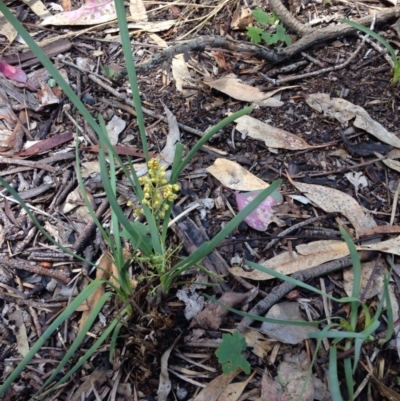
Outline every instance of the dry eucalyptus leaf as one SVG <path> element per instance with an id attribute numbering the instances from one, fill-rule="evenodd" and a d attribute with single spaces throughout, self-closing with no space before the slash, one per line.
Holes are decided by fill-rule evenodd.
<path id="1" fill-rule="evenodd" d="M 165 31 L 171 28 L 176 22 L 175 20 L 164 20 L 160 21 L 151 21 L 143 22 L 129 23 L 128 26 L 129 29 L 133 29 L 142 30 L 148 32 L 158 32 Z"/>
<path id="2" fill-rule="evenodd" d="M 377 225 L 373 218 L 368 214 L 365 213 L 363 209 L 354 198 L 349 195 L 338 190 L 323 186 L 294 182 L 288 177 L 291 183 L 309 199 L 320 208 L 329 213 L 341 213 L 348 219 L 356 230 L 358 236 L 365 231 L 374 227 Z"/>
<path id="3" fill-rule="evenodd" d="M 50 12 L 47 10 L 45 5 L 39 0 L 23 0 L 24 3 L 29 6 L 32 11 L 38 16 L 42 18 L 46 18 L 52 16 Z"/>
<path id="4" fill-rule="evenodd" d="M 237 163 L 223 158 L 217 158 L 213 164 L 207 168 L 207 171 L 222 183 L 226 187 L 234 190 L 243 191 L 250 191 L 259 190 L 267 188 L 270 185 L 258 178 Z"/>
<path id="5" fill-rule="evenodd" d="M 379 243 L 363 245 L 357 246 L 357 250 L 367 250 L 378 251 L 386 253 L 398 255 L 400 256 L 400 235 L 399 237 L 380 242 Z"/>
<path id="6" fill-rule="evenodd" d="M 114 115 L 111 120 L 107 123 L 106 129 L 110 140 L 111 145 L 117 145 L 119 136 L 121 132 L 125 129 L 126 125 L 126 122 L 122 119 L 116 115 Z"/>
<path id="7" fill-rule="evenodd" d="M 244 83 L 233 74 L 229 74 L 221 78 L 213 81 L 204 81 L 205 84 L 217 90 L 226 94 L 235 99 L 247 102 L 258 104 L 260 106 L 278 107 L 284 103 L 277 101 L 270 102 L 269 99 L 275 94 L 288 88 L 292 88 L 292 86 L 288 87 L 282 87 L 273 91 L 268 92 L 264 92 L 255 87 L 253 87 Z"/>
<path id="8" fill-rule="evenodd" d="M 382 141 L 395 147 L 400 147 L 400 139 L 395 134 L 388 131 L 379 123 L 371 118 L 365 109 L 341 98 L 330 98 L 329 94 L 321 93 L 307 95 L 305 99 L 308 105 L 317 111 L 323 113 L 327 116 L 336 119 L 346 126 L 350 120 L 354 119 L 354 126 L 364 130 Z"/>
<path id="9" fill-rule="evenodd" d="M 235 120 L 237 130 L 243 134 L 257 140 L 264 141 L 267 147 L 294 150 L 306 149 L 311 147 L 308 143 L 299 137 L 281 129 L 272 126 L 268 124 L 247 115 L 245 115 Z"/>
<path id="10" fill-rule="evenodd" d="M 394 170 L 398 172 L 400 172 L 400 162 L 394 159 L 400 158 L 400 149 L 394 149 L 386 155 L 386 159 L 381 160 L 385 165 Z M 378 152 L 374 152 L 375 156 L 379 158 L 383 158 L 383 155 L 379 154 Z"/>
<path id="11" fill-rule="evenodd" d="M 253 378 L 256 373 L 256 371 L 254 371 L 248 378 L 248 379 L 242 382 L 231 383 L 226 386 L 226 387 L 219 397 L 217 401 L 236 401 L 241 397 L 244 390 L 247 386 L 248 384 Z"/>
<path id="12" fill-rule="evenodd" d="M 271 338 L 286 344 L 290 344 L 295 345 L 307 339 L 309 333 L 317 331 L 319 330 L 317 328 L 308 326 L 295 326 L 280 324 L 265 322 L 263 322 L 261 326 L 260 330 Z M 283 302 L 273 306 L 264 317 L 281 320 L 292 321 L 305 321 L 301 314 L 299 304 L 295 302 Z"/>
<path id="13" fill-rule="evenodd" d="M 169 130 L 165 146 L 161 152 L 160 155 L 161 160 L 160 161 L 164 168 L 168 168 L 173 162 L 175 154 L 176 145 L 180 139 L 180 132 L 177 120 L 171 111 L 163 104 L 165 110 L 168 121 Z"/>
<path id="14" fill-rule="evenodd" d="M 218 376 L 208 383 L 205 388 L 200 391 L 200 393 L 191 401 L 217 401 L 222 392 L 239 373 L 239 369 L 238 371 L 227 374 L 223 374 Z"/>
<path id="15" fill-rule="evenodd" d="M 131 17 L 135 22 L 142 21 L 148 21 L 148 18 L 145 6 L 144 5 L 142 0 L 130 0 L 129 5 L 129 6 Z"/>
<path id="16" fill-rule="evenodd" d="M 14 321 L 12 327 L 13 325 L 13 331 L 17 341 L 17 348 L 20 355 L 24 357 L 28 354 L 29 350 L 29 346 L 27 333 L 25 324 L 23 318 L 23 312 L 20 310 L 16 310 L 10 315 L 10 319 Z"/>
<path id="17" fill-rule="evenodd" d="M 9 22 L 5 18 L 1 12 L 0 15 L 0 34 L 5 36 L 10 44 L 13 42 L 16 37 L 17 37 L 18 33 Z"/>
<path id="18" fill-rule="evenodd" d="M 296 246 L 296 251 L 288 252 L 284 252 L 268 260 L 260 262 L 260 264 L 283 274 L 288 275 L 323 264 L 324 263 L 347 256 L 349 253 L 346 243 L 342 241 L 328 240 L 322 240 Z M 246 271 L 240 267 L 233 267 L 228 270 L 233 275 L 253 280 L 268 280 L 275 278 L 268 274 L 255 269 L 250 271 Z"/>

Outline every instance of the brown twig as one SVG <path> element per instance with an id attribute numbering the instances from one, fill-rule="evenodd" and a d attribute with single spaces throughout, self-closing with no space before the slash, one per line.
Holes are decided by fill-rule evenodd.
<path id="1" fill-rule="evenodd" d="M 11 269 L 18 269 L 28 271 L 36 274 L 54 278 L 63 282 L 68 283 L 70 279 L 69 274 L 65 272 L 61 271 L 57 269 L 46 269 L 35 263 L 23 261 L 24 260 L 14 259 L 9 258 L 0 256 L 0 263 L 6 266 Z"/>
<path id="2" fill-rule="evenodd" d="M 279 1 L 275 0 L 274 5 L 274 10 L 289 28 L 293 29 L 304 36 L 296 42 L 286 48 L 279 49 L 275 52 L 265 47 L 253 43 L 237 41 L 226 37 L 216 36 L 199 37 L 174 46 L 169 47 L 152 57 L 148 62 L 136 66 L 137 72 L 145 72 L 165 61 L 170 60 L 178 54 L 186 53 L 190 51 L 203 51 L 207 46 L 213 48 L 219 48 L 231 51 L 250 54 L 274 64 L 285 60 L 301 52 L 315 44 L 353 34 L 357 31 L 355 28 L 345 24 L 330 26 L 320 29 L 312 29 L 305 26 L 293 17 L 288 17 L 289 13 Z M 400 15 L 400 7 L 392 7 L 376 14 L 376 22 L 379 23 Z M 355 21 L 362 25 L 369 25 L 374 18 L 374 15 L 369 15 Z"/>

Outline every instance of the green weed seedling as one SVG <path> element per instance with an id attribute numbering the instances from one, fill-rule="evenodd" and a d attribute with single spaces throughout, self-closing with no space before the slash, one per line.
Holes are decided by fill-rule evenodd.
<path id="1" fill-rule="evenodd" d="M 323 339 L 331 339 L 329 354 L 329 387 L 333 401 L 343 401 L 340 388 L 341 384 L 338 373 L 338 362 L 337 355 L 339 346 L 344 350 L 354 349 L 353 354 L 343 360 L 343 366 L 348 397 L 349 401 L 354 401 L 354 375 L 360 359 L 362 346 L 366 342 L 374 341 L 373 335 L 379 326 L 384 305 L 386 306 L 387 330 L 384 342 L 389 341 L 393 333 L 393 316 L 389 292 L 389 275 L 384 278 L 384 285 L 383 294 L 374 314 L 370 313 L 368 306 L 360 300 L 361 270 L 361 262 L 355 246 L 350 236 L 344 229 L 340 228 L 341 233 L 349 249 L 354 273 L 354 278 L 351 296 L 338 299 L 316 288 L 264 266 L 251 262 L 245 262 L 250 267 L 315 293 L 338 303 L 350 305 L 350 315 L 349 320 L 337 317 L 331 317 L 332 323 L 326 325 L 326 320 L 314 322 L 294 322 L 274 319 L 252 315 L 229 307 L 210 297 L 216 303 L 235 313 L 253 320 L 289 325 L 310 326 L 323 325 L 322 331 L 310 333 L 309 338 L 317 339 L 317 346 L 308 373 L 308 379 L 311 379 L 312 369 L 322 343 Z M 237 361 L 239 349 L 238 345 L 232 347 L 230 363 Z M 221 363 L 226 363 L 227 356 L 223 353 Z M 224 351 L 228 342 L 224 340 Z M 237 344 L 240 344 L 240 339 L 236 339 Z M 306 382 L 303 387 L 303 394 L 305 389 Z M 301 394 L 299 400 L 303 399 Z M 229 353 L 229 349 L 225 351 Z"/>
<path id="2" fill-rule="evenodd" d="M 277 44 L 281 42 L 286 43 L 287 47 L 291 44 L 291 40 L 290 36 L 286 34 L 286 30 L 284 26 L 279 23 L 279 18 L 274 12 L 270 15 L 264 11 L 260 8 L 256 8 L 258 9 L 251 11 L 256 20 L 259 26 L 251 26 L 247 27 L 247 34 L 252 42 L 259 44 L 263 41 L 268 45 L 272 45 Z M 266 30 L 273 28 L 275 29 L 275 33 L 271 33 Z"/>
<path id="3" fill-rule="evenodd" d="M 381 36 L 375 32 L 368 28 L 360 24 L 353 21 L 346 19 L 344 19 L 341 21 L 369 35 L 375 39 L 379 42 L 386 48 L 390 55 L 392 59 L 393 65 L 393 73 L 392 84 L 393 86 L 397 84 L 400 78 L 400 58 L 398 58 L 395 51 L 391 45 Z"/>
<path id="4" fill-rule="evenodd" d="M 168 245 L 167 237 L 172 205 L 179 189 L 177 182 L 180 175 L 200 148 L 216 133 L 238 118 L 252 111 L 252 107 L 248 107 L 229 116 L 214 126 L 184 156 L 182 143 L 177 143 L 170 179 L 165 179 L 166 174 L 157 161 L 150 158 L 138 85 L 123 0 L 115 0 L 115 4 L 124 57 L 136 112 L 140 138 L 149 173 L 148 177 L 139 178 L 130 160 L 126 164 L 121 159 L 110 142 L 103 117 L 99 115 L 93 117 L 80 100 L 49 59 L 7 7 L 4 2 L 0 0 L 0 11 L 19 33 L 26 43 L 70 100 L 76 109 L 96 133 L 99 139 L 99 161 L 103 186 L 111 209 L 111 226 L 109 230 L 105 229 L 97 217 L 89 202 L 81 175 L 78 139 L 76 143 L 76 169 L 80 190 L 90 214 L 104 239 L 117 271 L 117 276 L 109 280 L 96 279 L 79 294 L 46 330 L 27 354 L 0 386 L 0 399 L 26 368 L 31 360 L 62 323 L 100 286 L 106 287 L 106 291 L 93 310 L 63 359 L 41 387 L 35 397 L 43 398 L 57 387 L 68 380 L 96 351 L 111 335 L 109 360 L 112 360 L 120 330 L 129 320 L 135 311 L 134 305 L 129 302 L 134 290 L 129 268 L 132 263 L 145 261 L 151 278 L 157 278 L 162 292 L 167 293 L 181 274 L 193 266 L 206 270 L 199 265 L 203 258 L 211 252 L 268 196 L 280 186 L 281 180 L 274 182 L 242 210 L 211 240 L 205 243 L 187 257 L 179 259 L 180 245 Z M 105 303 L 115 296 L 122 307 L 102 333 L 69 371 L 66 367 L 88 333 Z M 129 221 L 117 200 L 116 179 L 117 171 L 122 171 L 129 181 L 142 207 L 135 212 L 144 216 L 145 223 Z M 0 183 L 22 206 L 45 238 L 78 261 L 94 265 L 53 239 L 41 226 L 28 206 L 8 183 L 0 178 Z M 126 261 L 122 246 L 127 239 L 133 247 L 132 259 Z M 54 384 L 55 377 L 63 372 L 63 378 Z"/>
<path id="5" fill-rule="evenodd" d="M 249 362 L 245 358 L 242 354 L 246 349 L 247 347 L 246 339 L 237 331 L 234 331 L 233 334 L 222 334 L 222 341 L 217 350 L 215 354 L 218 358 L 220 364 L 222 365 L 223 373 L 227 374 L 233 372 L 237 370 L 237 368 L 241 368 L 246 374 L 250 374 L 251 371 Z"/>

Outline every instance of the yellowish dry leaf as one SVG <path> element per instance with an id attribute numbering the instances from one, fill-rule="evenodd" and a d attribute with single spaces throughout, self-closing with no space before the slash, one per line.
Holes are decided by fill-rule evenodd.
<path id="1" fill-rule="evenodd" d="M 347 256 L 349 253 L 346 243 L 343 241 L 326 240 L 312 242 L 308 244 L 303 244 L 296 247 L 296 251 L 288 252 L 284 252 L 268 260 L 260 262 L 260 264 L 283 274 L 288 275 L 317 266 L 321 264 Z M 267 280 L 275 278 L 258 270 L 246 271 L 239 267 L 234 267 L 229 269 L 230 273 L 237 276 L 253 280 Z"/>
<path id="2" fill-rule="evenodd" d="M 280 148 L 294 150 L 306 149 L 311 147 L 308 143 L 299 137 L 281 129 L 272 126 L 268 124 L 247 115 L 245 115 L 235 120 L 237 130 L 243 134 L 257 140 L 264 141 L 266 146 L 273 148 Z"/>
<path id="3" fill-rule="evenodd" d="M 142 0 L 130 0 L 129 7 L 131 16 L 134 22 L 144 21 L 148 21 L 148 18 L 145 6 L 144 5 Z"/>
<path id="4" fill-rule="evenodd" d="M 38 0 L 23 0 L 24 3 L 29 6 L 32 11 L 38 16 L 42 18 L 45 18 L 53 16 L 52 15 L 46 8 L 42 1 Z"/>
<path id="5" fill-rule="evenodd" d="M 13 27 L 5 18 L 1 12 L 0 14 L 0 34 L 5 36 L 8 40 L 9 44 L 11 44 L 14 40 L 17 37 L 18 33 Z"/>
<path id="6" fill-rule="evenodd" d="M 218 376 L 209 383 L 207 385 L 192 401 L 217 401 L 223 391 L 230 383 L 239 373 L 239 369 L 238 371 L 227 374 L 223 374 Z"/>
<path id="7" fill-rule="evenodd" d="M 266 188 L 270 185 L 258 178 L 237 163 L 223 158 L 219 158 L 215 160 L 214 164 L 208 167 L 207 171 L 221 182 L 222 184 L 231 189 L 241 191 L 250 191 L 261 190 Z"/>
<path id="8" fill-rule="evenodd" d="M 357 246 L 357 250 L 367 250 L 378 251 L 386 253 L 398 255 L 400 256 L 400 236 L 398 236 L 398 237 L 377 243 Z"/>
<path id="9" fill-rule="evenodd" d="M 217 401 L 237 401 L 240 397 L 248 384 L 254 376 L 256 372 L 255 370 L 252 375 L 245 381 L 236 383 L 230 383 L 224 390 L 220 396 Z"/>
<path id="10" fill-rule="evenodd" d="M 281 91 L 294 86 L 286 87 L 282 87 L 270 92 L 265 92 L 244 83 L 233 74 L 229 74 L 221 78 L 213 81 L 204 81 L 205 84 L 217 90 L 226 94 L 235 99 L 258 104 L 260 106 L 268 106 L 273 107 L 279 106 L 284 103 L 280 102 L 276 103 L 276 98 L 273 102 L 269 102 L 269 98 L 280 91 Z"/>

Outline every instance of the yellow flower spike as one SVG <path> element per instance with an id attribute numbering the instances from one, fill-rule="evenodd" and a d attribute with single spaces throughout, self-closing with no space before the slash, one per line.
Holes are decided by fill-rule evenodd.
<path id="1" fill-rule="evenodd" d="M 169 210 L 169 205 L 167 204 L 166 203 L 163 207 L 165 211 Z"/>
<path id="2" fill-rule="evenodd" d="M 133 206 L 133 202 L 132 201 L 128 201 L 127 204 L 128 207 L 132 207 Z"/>
<path id="3" fill-rule="evenodd" d="M 176 192 L 180 191 L 180 186 L 177 184 L 173 184 L 172 186 L 174 191 Z"/>

